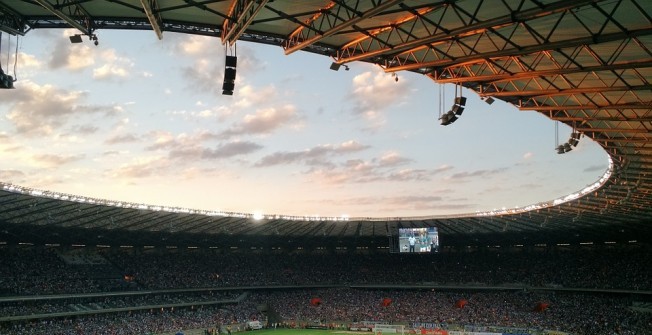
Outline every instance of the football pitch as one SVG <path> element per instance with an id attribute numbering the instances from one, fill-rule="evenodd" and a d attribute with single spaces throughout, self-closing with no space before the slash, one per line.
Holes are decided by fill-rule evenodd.
<path id="1" fill-rule="evenodd" d="M 251 331 L 233 332 L 232 335 L 371 335 L 371 332 L 364 332 L 341 330 L 331 330 L 309 329 L 292 329 L 281 328 L 277 329 L 264 329 Z M 204 330 L 184 330 L 183 335 L 204 335 Z M 161 335 L 174 335 L 178 332 L 161 333 Z"/>

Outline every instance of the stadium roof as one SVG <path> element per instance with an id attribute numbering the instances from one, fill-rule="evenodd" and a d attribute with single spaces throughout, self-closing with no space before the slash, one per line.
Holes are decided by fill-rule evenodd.
<path id="1" fill-rule="evenodd" d="M 239 40 L 282 46 L 286 54 L 302 50 L 333 58 L 334 67 L 356 61 L 375 63 L 387 72 L 411 71 L 430 77 L 434 82 L 459 84 L 478 93 L 481 97 L 504 100 L 523 110 L 534 110 L 554 120 L 568 124 L 573 130 L 598 143 L 611 156 L 612 167 L 595 188 L 582 190 L 557 202 L 539 204 L 516 212 L 500 211 L 460 217 L 380 218 L 352 218 L 346 221 L 327 218 L 268 217 L 257 221 L 247 214 L 168 210 L 133 204 L 111 204 L 34 191 L 6 184 L 0 192 L 1 239 L 45 241 L 55 233 L 66 242 L 121 243 L 130 235 L 136 245 L 145 234 L 151 243 L 187 237 L 186 243 L 198 243 L 196 236 L 209 236 L 211 240 L 232 240 L 234 236 L 280 236 L 284 238 L 376 238 L 395 234 L 395 227 L 436 226 L 453 243 L 464 244 L 470 236 L 480 243 L 558 240 L 629 240 L 651 235 L 652 224 L 652 132 L 652 2 L 645 0 L 586 0 L 564 1 L 519 0 L 492 1 L 484 0 L 441 1 L 360 0 L 302 1 L 264 0 L 104 0 L 8 0 L 0 3 L 0 31 L 23 35 L 34 29 L 75 28 L 88 37 L 103 29 L 153 30 L 152 38 L 165 38 L 166 31 L 219 37 L 228 46 Z"/>

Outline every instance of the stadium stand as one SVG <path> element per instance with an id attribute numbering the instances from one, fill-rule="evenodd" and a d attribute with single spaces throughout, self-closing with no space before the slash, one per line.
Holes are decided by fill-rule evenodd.
<path id="1" fill-rule="evenodd" d="M 546 248 L 542 250 L 496 252 L 492 250 L 413 256 L 386 254 L 288 252 L 284 254 L 267 255 L 253 252 L 217 253 L 211 250 L 171 251 L 165 249 L 146 252 L 107 251 L 90 248 L 74 250 L 76 259 L 94 259 L 93 263 L 127 274 L 120 280 L 133 284 L 128 291 L 115 290 L 120 286 L 107 285 L 92 272 L 69 260 L 70 249 L 37 247 L 0 247 L 2 282 L 5 297 L 0 299 L 0 329 L 3 334 L 47 334 L 68 329 L 82 329 L 84 333 L 121 334 L 159 333 L 176 329 L 207 328 L 230 324 L 243 330 L 248 320 L 264 320 L 282 327 L 302 327 L 320 325 L 345 328 L 361 322 L 397 322 L 415 327 L 425 324 L 450 330 L 481 329 L 495 327 L 539 334 L 545 330 L 556 330 L 579 334 L 640 334 L 652 324 L 652 313 L 641 307 L 650 302 L 649 254 L 645 247 L 627 247 L 591 248 Z"/>

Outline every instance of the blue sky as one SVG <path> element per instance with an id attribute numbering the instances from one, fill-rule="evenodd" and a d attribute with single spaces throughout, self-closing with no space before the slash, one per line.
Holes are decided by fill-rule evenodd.
<path id="1" fill-rule="evenodd" d="M 445 91 L 444 112 L 452 105 L 454 85 L 439 86 L 427 77 L 412 73 L 398 73 L 398 81 L 372 64 L 350 63 L 350 70 L 330 71 L 331 58 L 300 51 L 286 57 L 280 47 L 237 42 L 238 67 L 234 96 L 221 95 L 225 50 L 219 39 L 168 33 L 159 41 L 152 31 L 98 31 L 99 47 L 86 40 L 80 44 L 71 44 L 68 39 L 73 30 L 36 30 L 19 39 L 16 90 L 0 90 L 0 180 L 23 186 L 106 199 L 199 209 L 271 214 L 368 217 L 448 215 L 528 205 L 573 193 L 598 180 L 608 167 L 607 154 L 597 145 L 584 137 L 576 149 L 562 156 L 556 153 L 555 123 L 535 112 L 525 112 L 500 101 L 488 106 L 473 91 L 462 91 L 468 99 L 466 110 L 457 122 L 446 127 L 439 125 L 439 90 Z M 3 33 L 0 63 L 13 76 L 14 39 Z M 559 125 L 559 142 L 566 142 L 572 129 Z"/>

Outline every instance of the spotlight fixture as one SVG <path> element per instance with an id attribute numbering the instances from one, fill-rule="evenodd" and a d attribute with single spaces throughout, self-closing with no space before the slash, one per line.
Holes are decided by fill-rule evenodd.
<path id="1" fill-rule="evenodd" d="M 481 98 L 484 102 L 490 105 L 495 101 L 495 99 L 491 97 L 484 97 L 482 98 Z"/>
<path id="2" fill-rule="evenodd" d="M 341 66 L 342 65 L 334 62 L 332 62 L 331 66 L 330 64 L 330 69 L 336 71 L 338 71 L 340 68 Z"/>
<path id="3" fill-rule="evenodd" d="M 70 42 L 75 44 L 78 43 L 82 43 L 82 36 L 79 34 L 76 34 L 69 36 Z"/>
<path id="4" fill-rule="evenodd" d="M 91 39 L 92 40 L 93 40 L 94 45 L 97 46 L 99 45 L 98 37 L 94 34 L 90 37 Z"/>
<path id="5" fill-rule="evenodd" d="M 233 90 L 234 92 L 236 74 L 237 58 L 236 56 L 231 56 L 227 55 L 225 59 L 225 65 L 224 78 L 222 88 L 222 95 L 233 95 Z"/>

